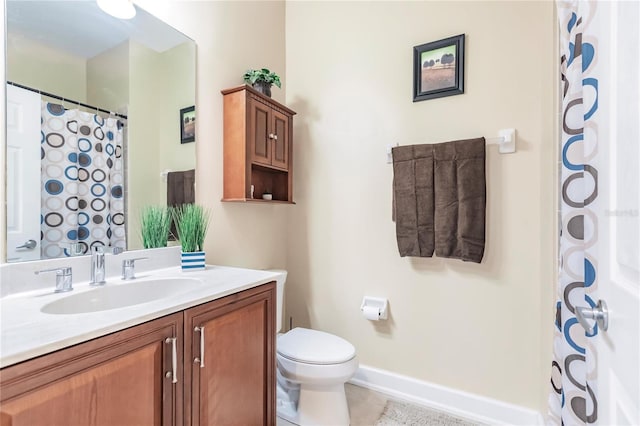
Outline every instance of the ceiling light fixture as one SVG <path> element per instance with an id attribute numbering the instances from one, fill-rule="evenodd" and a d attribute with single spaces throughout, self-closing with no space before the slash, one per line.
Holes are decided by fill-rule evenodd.
<path id="1" fill-rule="evenodd" d="M 136 10 L 131 0 L 97 0 L 97 5 L 105 12 L 110 15 L 120 19 L 132 19 L 136 14 Z"/>

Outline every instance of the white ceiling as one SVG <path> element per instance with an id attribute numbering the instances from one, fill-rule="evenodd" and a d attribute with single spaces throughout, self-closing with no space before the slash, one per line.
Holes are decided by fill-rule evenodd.
<path id="1" fill-rule="evenodd" d="M 136 16 L 130 20 L 121 20 L 104 13 L 93 0 L 69 0 L 65 1 L 55 0 L 7 0 L 7 31 L 20 34 L 48 45 L 85 58 L 91 58 L 129 39 L 136 41 L 156 51 L 161 52 L 176 46 L 189 39 L 186 36 L 138 7 Z"/>

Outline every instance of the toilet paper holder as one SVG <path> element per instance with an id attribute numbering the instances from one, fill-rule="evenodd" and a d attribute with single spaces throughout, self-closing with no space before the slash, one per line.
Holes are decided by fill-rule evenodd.
<path id="1" fill-rule="evenodd" d="M 360 308 L 363 313 L 365 312 L 365 307 L 368 312 L 372 308 L 378 310 L 378 320 L 386 320 L 388 315 L 388 299 L 384 298 L 365 296 L 361 304 Z"/>

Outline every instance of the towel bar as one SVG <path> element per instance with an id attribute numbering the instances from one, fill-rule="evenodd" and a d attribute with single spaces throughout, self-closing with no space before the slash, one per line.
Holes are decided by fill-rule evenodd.
<path id="1" fill-rule="evenodd" d="M 498 133 L 498 137 L 490 138 L 485 138 L 486 144 L 489 145 L 499 145 L 499 153 L 503 154 L 508 153 L 516 153 L 516 129 L 510 128 L 512 129 L 501 129 Z M 387 164 L 393 164 L 392 149 L 395 146 L 400 146 L 397 142 L 394 146 L 390 144 L 386 146 L 386 150 Z"/>
<path id="2" fill-rule="evenodd" d="M 516 150 L 516 134 L 515 129 L 501 129 L 498 133 L 499 136 L 495 138 L 486 138 L 486 145 L 499 145 L 499 152 L 503 154 L 506 153 L 514 153 Z"/>

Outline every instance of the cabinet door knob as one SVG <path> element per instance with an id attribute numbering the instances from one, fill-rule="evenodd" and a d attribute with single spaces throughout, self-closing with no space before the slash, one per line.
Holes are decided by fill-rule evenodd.
<path id="1" fill-rule="evenodd" d="M 197 326 L 194 328 L 194 332 L 199 332 L 200 334 L 200 355 L 199 359 L 198 357 L 194 359 L 194 363 L 198 363 L 200 364 L 200 368 L 204 368 L 204 350 L 205 341 L 204 330 L 204 326 Z"/>
<path id="2" fill-rule="evenodd" d="M 275 137 L 276 136 L 272 133 L 269 134 L 269 139 L 274 139 Z"/>
<path id="3" fill-rule="evenodd" d="M 172 372 L 167 372 L 165 376 L 168 378 L 171 377 L 172 379 L 172 383 L 177 383 L 177 338 L 175 337 L 165 338 L 165 343 L 172 345 Z"/>
<path id="4" fill-rule="evenodd" d="M 273 137 L 274 140 L 278 140 L 278 138 L 277 134 L 274 134 Z"/>

